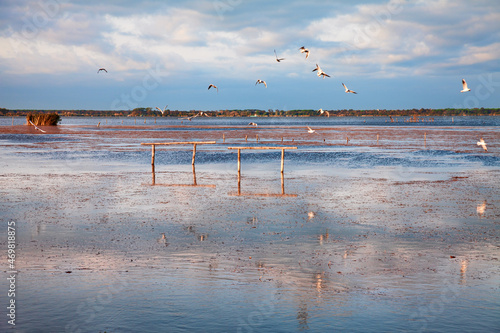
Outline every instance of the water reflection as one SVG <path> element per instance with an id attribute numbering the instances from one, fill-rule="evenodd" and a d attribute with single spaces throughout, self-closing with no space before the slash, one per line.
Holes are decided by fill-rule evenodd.
<path id="1" fill-rule="evenodd" d="M 237 192 L 230 192 L 229 195 L 232 196 L 245 196 L 266 197 L 298 197 L 298 195 L 296 194 L 286 194 L 285 192 L 285 188 L 284 173 L 281 173 L 281 193 L 258 193 L 242 192 L 241 185 L 241 176 L 239 172 L 238 174 L 237 187 Z"/>
<path id="2" fill-rule="evenodd" d="M 212 188 L 216 188 L 216 184 L 209 184 L 199 185 L 197 182 L 196 172 L 195 165 L 192 165 L 192 172 L 193 178 L 192 184 L 164 184 L 156 183 L 156 177 L 155 166 L 156 165 L 152 164 L 152 181 L 151 185 L 154 186 L 178 186 L 183 187 L 181 186 L 190 187 L 199 187 Z"/>

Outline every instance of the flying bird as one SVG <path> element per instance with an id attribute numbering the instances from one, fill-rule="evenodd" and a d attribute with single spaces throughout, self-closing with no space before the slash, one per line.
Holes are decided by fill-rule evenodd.
<path id="1" fill-rule="evenodd" d="M 282 62 L 280 61 L 285 60 L 285 58 L 278 58 L 276 51 L 274 50 L 275 55 L 277 63 L 278 62 Z"/>
<path id="2" fill-rule="evenodd" d="M 316 131 L 311 128 L 308 126 L 307 125 L 308 131 L 308 133 L 316 133 Z"/>
<path id="3" fill-rule="evenodd" d="M 330 115 L 328 111 L 324 111 L 323 109 L 319 109 L 318 112 L 321 114 L 319 115 L 323 115 L 325 112 L 327 116 L 330 117 Z"/>
<path id="4" fill-rule="evenodd" d="M 258 79 L 255 85 L 260 84 L 264 84 L 267 89 L 267 83 L 264 81 L 260 79 Z"/>
<path id="5" fill-rule="evenodd" d="M 250 122 L 248 125 L 257 127 L 258 125 L 254 122 Z"/>
<path id="6" fill-rule="evenodd" d="M 348 93 L 358 94 L 354 91 L 349 89 L 348 89 L 344 83 L 342 83 L 343 87 L 345 88 L 345 92 Z"/>
<path id="7" fill-rule="evenodd" d="M 39 128 L 30 120 L 29 119 L 29 123 L 34 126 L 35 129 L 44 133 L 46 133 L 46 131 Z"/>
<path id="8" fill-rule="evenodd" d="M 212 89 L 210 88 L 215 88 L 217 91 L 218 93 L 218 87 L 213 84 L 211 84 L 208 86 L 208 90 Z"/>
<path id="9" fill-rule="evenodd" d="M 97 72 L 98 73 L 102 71 L 106 72 L 107 73 L 108 73 L 106 69 L 104 68 L 99 68 Z"/>
<path id="10" fill-rule="evenodd" d="M 477 142 L 478 147 L 479 146 L 482 146 L 485 151 L 487 151 L 487 147 L 485 142 L 483 138 L 481 138 L 480 141 Z"/>
<path id="11" fill-rule="evenodd" d="M 303 46 L 300 48 L 299 49 L 301 53 L 305 53 L 306 55 L 305 59 L 307 59 L 309 57 L 310 51 L 306 48 Z"/>
<path id="12" fill-rule="evenodd" d="M 308 220 L 310 220 L 314 218 L 316 214 L 315 212 L 311 211 L 309 212 L 308 213 Z"/>
<path id="13" fill-rule="evenodd" d="M 330 77 L 329 75 L 322 71 L 322 70 L 318 64 L 316 64 L 316 68 L 311 71 L 314 71 L 312 72 L 317 71 L 317 75 L 318 77 L 323 76 L 323 80 L 326 77 Z"/>
<path id="14" fill-rule="evenodd" d="M 465 80 L 466 79 L 462 79 L 462 81 L 463 89 L 459 92 L 467 92 L 472 90 L 470 89 L 469 89 Z"/>
<path id="15" fill-rule="evenodd" d="M 210 117 L 206 112 L 202 111 L 201 110 L 197 116 L 203 116 Z"/>
<path id="16" fill-rule="evenodd" d="M 164 114 L 168 106 L 167 104 L 163 110 L 158 107 L 156 107 L 157 110 L 162 113 L 162 116 Z"/>

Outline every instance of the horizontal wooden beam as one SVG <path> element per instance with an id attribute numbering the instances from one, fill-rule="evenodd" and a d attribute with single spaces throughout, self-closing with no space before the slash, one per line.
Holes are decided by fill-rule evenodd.
<path id="1" fill-rule="evenodd" d="M 292 149 L 297 149 L 297 147 L 228 147 L 228 149 L 239 150 L 275 150 Z"/>
<path id="2" fill-rule="evenodd" d="M 201 142 L 193 141 L 191 142 L 171 142 L 153 143 L 141 143 L 141 145 L 179 145 L 198 144 L 216 144 L 216 141 L 209 141 Z"/>

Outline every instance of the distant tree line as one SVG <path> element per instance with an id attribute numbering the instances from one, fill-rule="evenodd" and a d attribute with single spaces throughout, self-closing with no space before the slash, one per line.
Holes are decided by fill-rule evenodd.
<path id="1" fill-rule="evenodd" d="M 252 116 L 263 117 L 309 117 L 320 116 L 318 110 L 308 109 L 286 110 L 271 109 L 265 110 L 256 109 L 208 110 L 171 110 L 167 109 L 163 114 L 155 109 L 150 107 L 144 108 L 136 108 L 132 110 L 117 111 L 105 110 L 46 110 L 24 109 L 12 109 L 0 108 L 0 116 L 26 116 L 30 113 L 56 113 L 61 116 L 68 117 L 177 117 L 184 117 L 191 116 L 203 111 L 212 116 L 221 117 L 248 117 Z M 385 110 L 387 109 L 365 110 L 342 109 L 340 110 L 327 110 L 332 117 L 361 116 L 388 116 L 395 117 L 399 116 L 420 117 L 451 116 L 469 116 L 500 115 L 500 108 L 451 109 L 453 108 L 441 109 L 422 109 Z"/>

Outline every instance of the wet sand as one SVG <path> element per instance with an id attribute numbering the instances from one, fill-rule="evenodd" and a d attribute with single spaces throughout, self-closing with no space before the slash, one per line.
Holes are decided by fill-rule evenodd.
<path id="1" fill-rule="evenodd" d="M 302 127 L 236 128 L 198 126 L 199 131 L 182 127 L 144 126 L 138 131 L 128 127 L 60 127 L 48 130 L 53 139 L 2 147 L 1 220 L 14 220 L 18 224 L 16 265 L 19 272 L 19 329 L 29 331 L 41 323 L 51 331 L 201 331 L 270 332 L 347 330 L 352 331 L 493 331 L 498 328 L 499 302 L 500 168 L 498 164 L 500 137 L 495 129 L 340 127 L 317 128 L 319 135 L 309 134 Z M 243 161 L 242 176 L 238 185 L 235 154 L 227 152 L 227 146 L 244 145 L 247 136 L 247 145 L 281 145 L 299 146 L 297 152 L 287 152 L 284 178 L 280 178 L 278 153 L 262 160 L 250 158 Z M 217 140 L 217 145 L 199 148 L 201 157 L 194 174 L 189 162 L 168 160 L 184 151 L 189 159 L 190 146 L 159 150 L 153 187 L 149 148 L 138 145 L 142 142 Z M 371 157 L 398 156 L 408 153 L 434 160 L 435 164 L 370 165 Z M 1 129 L 6 134 L 37 134 L 25 125 Z M 108 156 L 107 152 L 139 153 L 131 162 Z M 474 145 L 479 135 L 492 145 L 488 153 Z M 368 155 L 360 167 L 347 151 Z M 332 162 L 314 156 L 332 152 L 341 156 Z M 203 160 L 203 153 L 223 154 L 220 160 Z M 67 158 L 74 151 L 84 153 L 84 159 Z M 0 244 L 7 245 L 3 235 Z"/>

